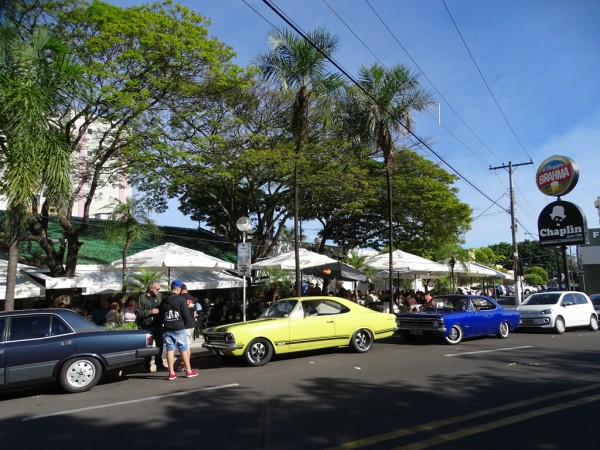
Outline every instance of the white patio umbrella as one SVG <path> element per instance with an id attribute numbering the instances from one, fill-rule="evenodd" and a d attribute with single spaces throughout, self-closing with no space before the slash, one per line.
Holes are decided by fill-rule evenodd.
<path id="1" fill-rule="evenodd" d="M 453 271 L 455 275 L 466 278 L 492 278 L 496 277 L 496 272 L 491 269 L 478 265 L 473 262 L 460 262 L 456 261 Z M 441 262 L 446 265 L 450 272 L 450 264 L 446 261 Z"/>
<path id="2" fill-rule="evenodd" d="M 220 289 L 239 288 L 243 287 L 243 281 L 241 278 L 234 276 L 222 271 L 209 271 L 205 270 L 195 271 L 180 271 L 178 270 L 172 273 L 173 277 L 179 279 L 186 284 L 188 290 Z M 82 271 L 79 274 L 78 287 L 85 287 L 84 295 L 88 295 L 103 292 L 120 292 L 122 285 L 122 279 L 120 274 L 116 272 Z"/>
<path id="3" fill-rule="evenodd" d="M 444 265 L 438 263 L 416 255 L 399 250 L 395 250 L 392 255 L 392 270 L 395 275 L 420 276 L 438 276 L 448 274 L 449 268 Z M 374 256 L 366 260 L 365 264 L 377 270 L 389 270 L 389 253 L 385 253 Z"/>
<path id="4" fill-rule="evenodd" d="M 476 267 L 479 267 L 486 270 L 487 271 L 493 272 L 493 275 L 485 278 L 495 278 L 504 279 L 509 278 L 507 274 L 495 269 L 476 262 L 470 262 L 470 264 Z"/>
<path id="5" fill-rule="evenodd" d="M 36 283 L 24 273 L 25 269 L 35 269 L 34 267 L 21 264 L 17 264 L 18 269 L 16 277 L 16 282 L 14 296 L 15 299 L 25 298 L 40 297 L 45 295 L 45 291 L 43 287 Z M 8 261 L 4 260 L 0 260 L 0 300 L 4 300 L 6 297 L 6 287 L 7 269 Z"/>
<path id="6" fill-rule="evenodd" d="M 292 251 L 269 258 L 252 264 L 252 268 L 255 269 L 276 268 L 284 270 L 295 270 L 295 253 Z M 323 255 L 301 248 L 300 251 L 300 269 L 307 268 L 323 264 L 334 263 L 338 261 Z"/>
<path id="7" fill-rule="evenodd" d="M 126 267 L 133 270 L 143 268 L 150 270 L 156 270 L 167 271 L 168 279 L 170 283 L 172 269 L 189 270 L 233 270 L 235 266 L 230 262 L 208 255 L 200 251 L 191 249 L 172 243 L 165 243 L 165 244 L 145 250 L 129 256 L 126 259 Z M 103 270 L 111 271 L 116 270 L 122 270 L 122 260 L 117 260 L 103 267 Z"/>
<path id="8" fill-rule="evenodd" d="M 454 273 L 459 276 L 467 278 L 475 278 L 488 279 L 499 278 L 503 279 L 507 277 L 507 275 L 501 272 L 479 263 L 471 261 L 465 262 L 456 262 L 454 268 Z M 450 266 L 448 261 L 443 261 L 440 263 L 447 266 L 450 272 Z"/>

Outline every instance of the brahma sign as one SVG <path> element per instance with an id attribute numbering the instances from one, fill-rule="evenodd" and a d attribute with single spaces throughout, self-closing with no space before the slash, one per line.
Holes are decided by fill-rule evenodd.
<path id="1" fill-rule="evenodd" d="M 538 189 L 544 194 L 550 196 L 559 196 L 564 195 L 571 191 L 576 186 L 579 176 L 579 169 L 576 163 L 571 159 L 567 157 L 555 155 L 546 159 L 539 167 L 536 174 L 536 181 Z"/>

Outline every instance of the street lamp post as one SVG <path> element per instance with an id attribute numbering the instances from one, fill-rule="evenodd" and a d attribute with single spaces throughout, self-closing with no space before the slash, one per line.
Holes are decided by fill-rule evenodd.
<path id="1" fill-rule="evenodd" d="M 318 254 L 320 250 L 320 246 L 322 241 L 321 237 L 318 236 L 314 238 L 315 248 L 316 246 L 316 251 Z"/>
<path id="2" fill-rule="evenodd" d="M 238 274 L 241 274 L 243 278 L 243 290 L 242 307 L 243 321 L 246 322 L 246 305 L 247 301 L 246 290 L 246 276 L 251 272 L 251 250 L 250 243 L 246 244 L 246 238 L 248 231 L 252 231 L 252 226 L 248 217 L 243 216 L 238 219 L 236 225 L 238 229 L 242 232 L 242 245 L 238 244 Z"/>

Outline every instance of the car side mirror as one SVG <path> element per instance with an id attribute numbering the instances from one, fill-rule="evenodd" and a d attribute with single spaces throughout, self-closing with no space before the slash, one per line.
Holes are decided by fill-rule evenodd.
<path id="1" fill-rule="evenodd" d="M 565 306 L 570 306 L 574 304 L 571 302 L 565 302 L 564 301 L 563 306 L 567 307 Z"/>

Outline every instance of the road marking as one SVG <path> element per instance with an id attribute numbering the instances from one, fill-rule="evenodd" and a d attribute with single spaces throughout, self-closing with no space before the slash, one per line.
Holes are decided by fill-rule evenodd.
<path id="1" fill-rule="evenodd" d="M 395 448 L 394 450 L 418 450 L 441 444 L 458 439 L 487 431 L 547 414 L 548 414 L 600 400 L 600 393 L 592 396 L 569 401 L 561 404 L 545 407 L 529 412 L 515 415 L 470 428 L 466 428 L 461 430 L 411 444 Z"/>
<path id="2" fill-rule="evenodd" d="M 576 388 L 556 393 L 552 393 L 530 399 L 515 402 L 488 409 L 426 423 L 409 428 L 405 428 L 382 434 L 345 443 L 335 447 L 330 448 L 329 450 L 339 450 L 356 449 L 402 437 L 408 436 L 425 431 L 431 431 L 449 425 L 469 420 L 480 418 L 484 416 L 531 405 L 549 400 L 553 400 L 572 395 L 584 393 L 588 391 L 600 388 L 600 383 L 592 385 Z M 514 417 L 521 417 L 516 420 L 523 420 L 523 417 L 529 415 L 527 418 L 542 414 L 546 414 L 558 409 L 566 408 L 589 402 L 587 398 L 591 398 L 594 401 L 600 399 L 600 394 L 580 400 L 570 401 L 564 404 L 569 406 L 558 405 L 551 407 L 546 407 L 539 410 L 544 412 L 537 415 L 535 411 L 505 418 L 501 420 L 489 423 L 495 424 L 492 428 L 503 426 L 509 423 L 499 424 L 501 422 L 510 420 Z M 485 425 L 472 428 L 480 430 L 471 433 L 481 432 L 486 430 Z M 407 445 L 406 449 L 411 449 L 424 448 L 426 447 L 408 447 Z M 462 431 L 448 434 L 451 436 Z M 457 439 L 463 436 L 458 436 L 453 439 Z M 433 440 L 421 441 L 428 442 Z M 430 443 L 429 446 L 436 444 Z"/>
<path id="3" fill-rule="evenodd" d="M 504 348 L 489 350 L 485 350 L 468 352 L 449 354 L 445 354 L 444 356 L 450 357 L 455 356 L 459 356 L 475 354 L 486 353 L 504 351 L 522 349 L 529 348 L 533 348 L 533 346 L 520 346 L 518 347 Z"/>
<path id="4" fill-rule="evenodd" d="M 240 386 L 236 383 L 225 385 L 195 389 L 185 391 L 162 395 L 148 397 L 132 400 L 117 402 L 106 404 L 87 407 L 51 413 L 35 416 L 26 417 L 21 420 L 24 421 L 30 421 L 50 417 L 64 415 L 105 408 L 130 404 L 145 402 L 164 398 L 188 395 L 195 392 L 211 391 L 216 390 Z"/>

